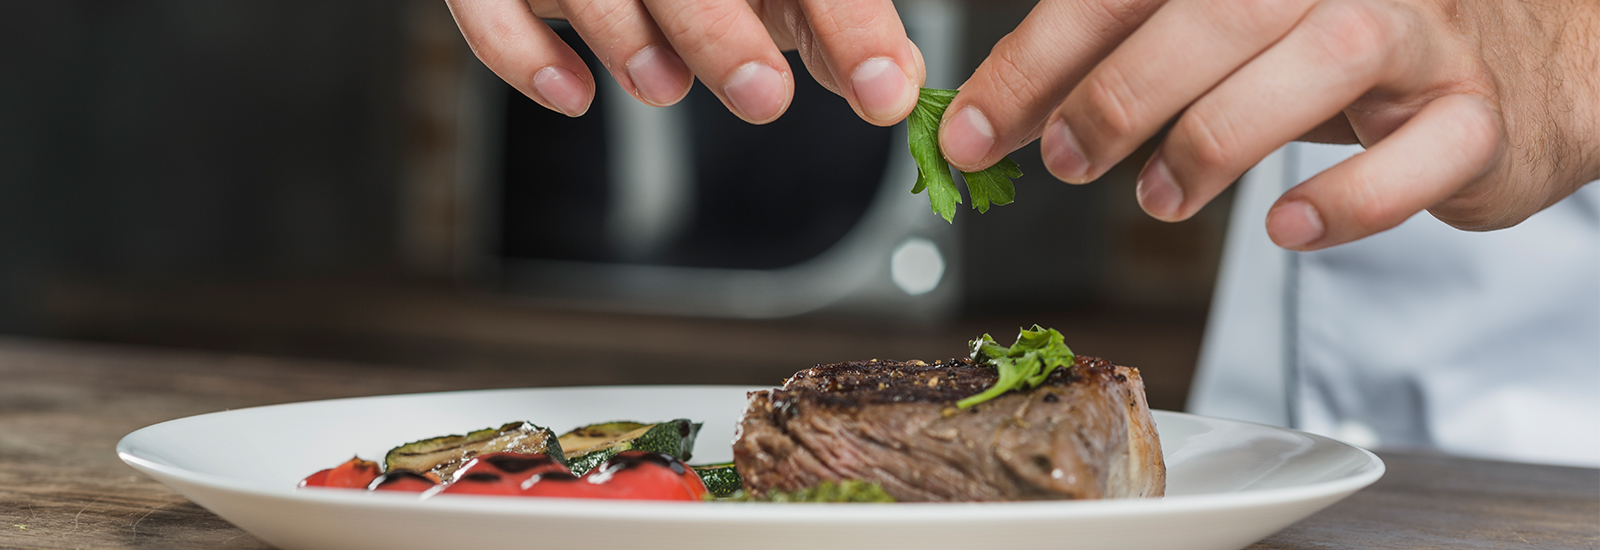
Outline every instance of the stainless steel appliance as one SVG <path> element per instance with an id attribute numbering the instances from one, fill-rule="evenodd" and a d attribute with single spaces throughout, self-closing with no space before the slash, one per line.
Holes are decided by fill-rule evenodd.
<path id="1" fill-rule="evenodd" d="M 961 249 L 955 229 L 929 212 L 926 196 L 909 194 L 917 170 L 905 148 L 905 127 L 877 128 L 859 120 L 843 101 L 810 80 L 796 57 L 789 58 L 798 74 L 796 96 L 786 116 L 766 126 L 748 125 L 729 114 L 709 91 L 698 85 L 682 103 L 665 109 L 645 106 L 626 96 L 568 29 L 562 32 L 589 60 L 601 83 L 595 104 L 587 115 L 573 120 L 541 108 L 485 72 L 478 76 L 476 130 L 468 133 L 478 157 L 471 207 L 470 273 L 499 290 L 548 304 L 684 315 L 768 318 L 829 311 L 913 321 L 934 321 L 952 315 L 959 303 Z M 952 0 L 913 0 L 898 4 L 909 33 L 924 55 L 931 85 L 955 85 L 961 4 Z"/>

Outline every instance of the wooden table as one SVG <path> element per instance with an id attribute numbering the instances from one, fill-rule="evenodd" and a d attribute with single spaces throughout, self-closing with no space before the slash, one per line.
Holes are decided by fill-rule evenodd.
<path id="1" fill-rule="evenodd" d="M 315 399 L 407 392 L 571 384 L 600 380 L 544 368 L 427 369 L 0 338 L 0 548 L 268 548 L 266 544 L 122 464 L 113 453 L 115 442 L 129 431 L 164 420 L 232 408 Z M 1490 548 L 1589 549 L 1600 547 L 1600 470 L 1528 465 L 1384 452 L 1389 473 L 1374 486 L 1251 547 L 1265 549 Z M 708 382 L 690 377 L 679 381 Z"/>

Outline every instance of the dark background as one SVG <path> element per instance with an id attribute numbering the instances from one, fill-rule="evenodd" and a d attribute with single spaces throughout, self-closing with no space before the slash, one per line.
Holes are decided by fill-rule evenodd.
<path id="1" fill-rule="evenodd" d="M 1049 178 L 1033 145 L 1014 155 L 1028 175 L 1018 182 L 1019 202 L 980 216 L 964 210 L 956 221 L 966 252 L 962 315 L 932 328 L 836 317 L 756 321 L 688 319 L 544 308 L 479 286 L 459 273 L 462 237 L 455 203 L 463 136 L 456 135 L 461 76 L 478 69 L 441 2 L 57 2 L 8 3 L 0 9 L 0 260 L 0 332 L 14 335 L 354 360 L 407 368 L 561 369 L 572 383 L 769 383 L 807 365 L 866 357 L 929 358 L 961 354 L 965 338 L 1038 322 L 1064 329 L 1075 350 L 1143 368 L 1157 408 L 1181 408 L 1197 354 L 1227 213 L 1227 197 L 1182 225 L 1155 222 L 1137 210 L 1131 183 L 1146 150 L 1093 186 L 1067 186 Z M 1015 1 L 966 4 L 965 60 L 969 71 L 1032 6 Z M 994 267 L 1028 257 L 1023 267 Z"/>

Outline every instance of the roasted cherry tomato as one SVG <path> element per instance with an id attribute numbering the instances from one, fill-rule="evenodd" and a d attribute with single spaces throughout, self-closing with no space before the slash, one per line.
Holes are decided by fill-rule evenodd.
<path id="1" fill-rule="evenodd" d="M 650 500 L 674 500 L 699 501 L 707 491 L 697 475 L 674 457 L 661 453 L 638 451 L 625 451 L 596 467 L 581 478 L 574 480 L 551 477 L 536 480 L 523 491 L 523 495 L 575 498 Z"/>
<path id="2" fill-rule="evenodd" d="M 411 470 L 396 470 L 380 476 L 369 485 L 370 489 L 376 491 L 423 492 L 433 488 L 438 485 L 436 476 L 431 473 L 421 474 Z"/>
<path id="3" fill-rule="evenodd" d="M 381 468 L 377 463 L 356 457 L 334 468 L 319 471 L 306 478 L 300 483 L 300 487 L 360 488 L 365 490 L 381 473 Z"/>
<path id="4" fill-rule="evenodd" d="M 488 495 L 516 496 L 520 494 L 520 490 L 517 484 L 507 479 L 499 473 L 482 471 L 457 475 L 454 481 L 442 488 L 438 493 L 453 494 Z"/>
<path id="5" fill-rule="evenodd" d="M 453 482 L 437 492 L 453 494 L 504 495 L 522 495 L 524 487 L 534 485 L 542 477 L 560 477 L 576 479 L 564 465 L 549 456 L 541 454 L 493 453 L 480 456 L 470 461 L 457 471 Z"/>

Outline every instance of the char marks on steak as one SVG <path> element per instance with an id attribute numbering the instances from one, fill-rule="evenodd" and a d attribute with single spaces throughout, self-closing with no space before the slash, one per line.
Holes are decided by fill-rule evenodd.
<path id="1" fill-rule="evenodd" d="M 1165 491 L 1165 466 L 1138 370 L 1080 355 L 1072 368 L 1056 369 L 1039 388 L 1015 390 L 966 409 L 956 409 L 956 402 L 987 389 L 998 377 L 995 369 L 963 358 L 937 362 L 860 361 L 818 366 L 794 374 L 781 389 L 752 392 L 734 444 L 735 462 L 748 491 L 759 494 L 771 490 L 794 491 L 825 481 L 855 479 L 876 482 L 899 501 L 998 501 L 1159 496 Z"/>

